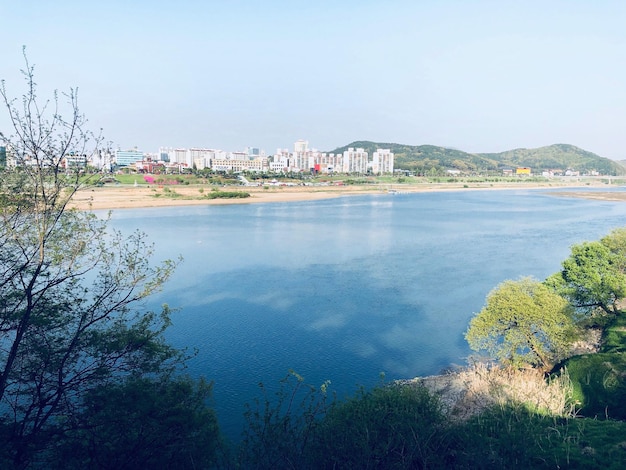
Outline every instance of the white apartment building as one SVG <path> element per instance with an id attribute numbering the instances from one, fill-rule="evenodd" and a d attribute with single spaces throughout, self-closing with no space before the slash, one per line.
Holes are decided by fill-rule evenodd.
<path id="1" fill-rule="evenodd" d="M 355 148 L 348 148 L 348 150 L 343 152 L 343 158 L 342 173 L 360 173 L 364 174 L 367 173 L 368 163 L 368 153 L 361 148 L 353 149 Z"/>
<path id="2" fill-rule="evenodd" d="M 191 148 L 187 150 L 187 155 L 186 159 L 191 163 L 191 167 L 195 166 L 198 169 L 202 169 L 210 167 L 210 160 L 215 157 L 216 151 L 211 149 L 197 148 Z"/>
<path id="3" fill-rule="evenodd" d="M 394 172 L 394 154 L 388 149 L 377 149 L 370 158 L 367 152 L 362 148 L 350 148 L 341 154 L 323 153 L 315 149 L 309 149 L 309 141 L 299 140 L 294 144 L 294 153 L 290 153 L 288 149 L 277 149 L 276 153 L 271 157 L 271 161 L 259 150 L 250 148 L 243 152 L 227 152 L 219 150 L 202 148 L 193 148 L 189 149 L 165 147 L 159 149 L 159 161 L 183 164 L 201 170 L 207 168 L 217 171 L 237 172 L 246 170 L 251 171 L 294 172 L 308 172 L 314 169 L 322 174 L 343 173 L 358 173 L 362 174 L 371 173 L 380 175 Z"/>
<path id="4" fill-rule="evenodd" d="M 343 166 L 343 155 L 339 154 L 329 153 L 321 153 L 319 160 L 320 169 L 321 173 L 330 174 L 336 172 L 340 172 Z"/>
<path id="5" fill-rule="evenodd" d="M 101 171 L 107 172 L 111 172 L 113 156 L 109 150 L 98 150 L 92 154 L 89 160 L 89 164 Z"/>
<path id="6" fill-rule="evenodd" d="M 308 141 L 298 140 L 294 145 L 294 151 L 293 156 L 294 160 L 294 166 L 296 170 L 305 171 L 312 167 L 310 164 L 310 153 L 308 150 Z"/>
<path id="7" fill-rule="evenodd" d="M 372 158 L 371 167 L 372 173 L 376 175 L 380 175 L 384 174 L 389 173 L 393 174 L 394 164 L 394 155 L 390 149 L 377 149 L 373 154 Z"/>

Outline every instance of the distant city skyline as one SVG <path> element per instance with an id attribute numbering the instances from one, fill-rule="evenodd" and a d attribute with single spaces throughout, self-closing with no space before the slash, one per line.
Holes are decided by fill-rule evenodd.
<path id="1" fill-rule="evenodd" d="M 303 138 L 322 152 L 361 140 L 412 145 L 430 144 L 475 153 L 484 153 L 567 143 L 615 160 L 626 160 L 626 85 L 626 4 L 616 0 L 585 2 L 563 0 L 515 2 L 504 0 L 461 1 L 353 0 L 306 2 L 302 0 L 235 0 L 231 2 L 184 0 L 175 3 L 156 0 L 94 2 L 33 0 L 0 3 L 0 78 L 5 79 L 8 95 L 19 98 L 23 92 L 21 48 L 26 45 L 29 59 L 34 65 L 41 98 L 49 97 L 53 89 L 79 88 L 79 104 L 91 124 L 118 148 L 155 152 L 160 146 L 201 147 L 241 150 L 254 146 L 270 154 Z M 0 113 L 0 129 L 8 127 L 5 113 Z"/>

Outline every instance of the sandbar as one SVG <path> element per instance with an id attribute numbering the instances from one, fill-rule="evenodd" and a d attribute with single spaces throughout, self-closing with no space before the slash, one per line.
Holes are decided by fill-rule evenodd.
<path id="1" fill-rule="evenodd" d="M 510 182 L 480 183 L 443 183 L 385 184 L 330 186 L 232 186 L 216 188 L 208 185 L 183 185 L 161 186 L 145 184 L 137 185 L 106 185 L 102 187 L 90 187 L 82 188 L 74 194 L 68 206 L 81 210 L 123 209 L 199 205 L 218 205 L 306 201 L 356 195 L 394 193 L 479 190 L 500 189 L 548 189 L 568 187 L 573 189 L 595 187 L 607 184 L 556 181 L 543 183 Z M 573 191 L 568 193 L 563 192 L 558 195 L 573 197 L 592 197 L 607 200 L 626 200 L 626 194 L 615 192 L 591 192 Z M 250 193 L 250 198 L 225 198 L 207 199 L 202 197 L 209 192 L 214 190 L 225 191 L 238 191 Z"/>

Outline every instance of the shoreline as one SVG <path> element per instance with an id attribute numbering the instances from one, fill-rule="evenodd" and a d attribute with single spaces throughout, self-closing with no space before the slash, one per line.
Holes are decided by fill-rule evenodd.
<path id="1" fill-rule="evenodd" d="M 221 205 L 308 201 L 356 195 L 454 191 L 492 190 L 539 189 L 558 189 L 569 188 L 573 191 L 559 193 L 563 197 L 579 197 L 617 201 L 626 201 L 626 193 L 604 192 L 588 192 L 576 191 L 585 188 L 607 188 L 607 184 L 598 183 L 564 182 L 528 183 L 522 182 L 482 183 L 420 183 L 410 184 L 402 183 L 382 185 L 318 186 L 283 186 L 279 187 L 237 186 L 218 188 L 224 191 L 235 191 L 251 193 L 249 198 L 230 198 L 202 199 L 202 195 L 213 190 L 214 187 L 203 185 L 176 185 L 164 187 L 144 184 L 137 186 L 111 186 L 82 188 L 71 199 L 68 207 L 80 210 L 103 210 L 149 208 L 201 205 Z"/>

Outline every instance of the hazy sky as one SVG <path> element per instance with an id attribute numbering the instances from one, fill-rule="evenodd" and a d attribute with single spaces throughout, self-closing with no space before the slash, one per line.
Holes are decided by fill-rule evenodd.
<path id="1" fill-rule="evenodd" d="M 26 45 L 30 61 L 35 64 L 41 96 L 53 89 L 79 88 L 81 108 L 94 128 L 102 127 L 107 138 L 123 149 L 135 147 L 153 153 L 161 146 L 202 147 L 241 151 L 251 145 L 273 153 L 278 148 L 292 148 L 297 139 L 307 139 L 313 148 L 328 151 L 356 140 L 447 146 L 473 152 L 492 152 L 566 142 L 610 158 L 626 159 L 626 2 L 602 0 L 533 1 L 307 0 L 176 0 L 111 0 L 96 2 L 85 0 L 0 0 L 0 74 L 11 94 L 18 97 L 24 90 L 20 74 L 22 45 Z M 6 122 L 0 114 L 0 127 Z"/>

